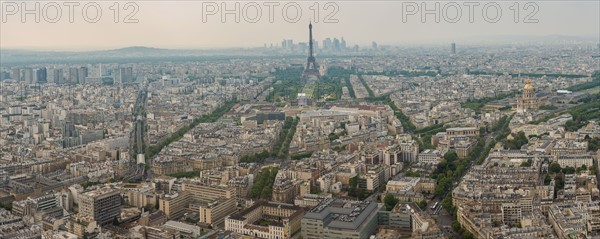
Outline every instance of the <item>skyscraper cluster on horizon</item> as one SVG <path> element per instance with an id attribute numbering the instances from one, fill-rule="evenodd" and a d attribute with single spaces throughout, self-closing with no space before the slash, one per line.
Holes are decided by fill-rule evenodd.
<path id="1" fill-rule="evenodd" d="M 319 45 L 319 41 L 313 39 L 313 49 L 317 52 L 328 53 L 347 52 L 358 51 L 359 49 L 358 44 L 351 47 L 348 46 L 346 41 L 342 36 L 340 39 L 336 38 L 326 38 L 321 41 L 321 45 Z M 284 39 L 281 43 L 281 48 L 285 50 L 290 52 L 301 53 L 308 53 L 308 42 L 300 42 L 296 43 L 291 39 Z"/>

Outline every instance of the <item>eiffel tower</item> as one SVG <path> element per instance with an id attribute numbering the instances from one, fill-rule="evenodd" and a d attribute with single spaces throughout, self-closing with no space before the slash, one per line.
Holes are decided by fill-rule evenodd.
<path id="1" fill-rule="evenodd" d="M 303 72 L 302 75 L 302 80 L 306 82 L 309 81 L 318 81 L 321 77 L 319 70 L 319 68 L 313 55 L 313 48 L 312 27 L 312 23 L 309 23 L 309 52 L 306 67 Z"/>

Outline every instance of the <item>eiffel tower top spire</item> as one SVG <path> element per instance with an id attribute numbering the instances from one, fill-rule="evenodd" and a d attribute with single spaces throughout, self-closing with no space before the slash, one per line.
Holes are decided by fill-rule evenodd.
<path id="1" fill-rule="evenodd" d="M 313 57 L 313 46 L 312 29 L 312 24 L 313 23 L 309 22 L 309 54 L 308 58 Z"/>

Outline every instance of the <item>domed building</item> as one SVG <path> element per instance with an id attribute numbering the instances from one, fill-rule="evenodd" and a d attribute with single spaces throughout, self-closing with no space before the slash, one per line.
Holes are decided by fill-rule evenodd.
<path id="1" fill-rule="evenodd" d="M 524 113 L 531 109 L 536 109 L 540 106 L 541 102 L 541 100 L 536 97 L 534 87 L 530 79 L 527 79 L 524 87 L 522 93 L 521 98 L 518 99 L 517 106 L 517 112 L 520 113 Z"/>

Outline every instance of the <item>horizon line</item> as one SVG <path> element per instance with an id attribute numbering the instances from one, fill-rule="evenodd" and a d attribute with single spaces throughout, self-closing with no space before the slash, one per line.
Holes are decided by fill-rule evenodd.
<path id="1" fill-rule="evenodd" d="M 0 46 L 0 51 L 6 50 L 17 51 L 42 52 L 74 52 L 72 53 L 83 52 L 106 51 L 121 50 L 131 48 L 142 48 L 158 50 L 225 50 L 248 49 L 258 49 L 281 48 L 279 44 L 271 43 L 263 43 L 263 45 L 249 46 L 203 46 L 166 47 L 143 45 L 135 45 L 106 47 L 98 46 L 89 46 L 68 48 L 56 47 L 4 47 Z M 512 40 L 506 39 L 489 39 L 490 37 L 513 37 L 517 38 L 530 37 L 574 37 L 597 38 L 595 42 L 600 44 L 600 35 L 596 36 L 590 35 L 568 35 L 552 34 L 550 35 L 511 35 L 481 36 L 488 39 L 479 39 L 470 38 L 463 42 L 462 46 L 466 46 L 471 45 L 475 46 L 488 45 L 511 45 L 521 43 L 531 43 L 531 40 L 525 39 L 516 39 Z M 348 48 L 356 46 L 363 47 L 370 47 L 371 43 L 375 42 L 380 46 L 391 47 L 414 46 L 437 46 L 454 43 L 460 43 L 457 38 L 457 41 L 445 41 L 441 40 L 435 41 L 413 41 L 389 43 L 385 42 L 373 41 L 370 43 L 350 44 Z M 546 44 L 551 43 L 547 41 L 556 41 L 561 39 L 548 39 L 550 40 L 539 42 Z M 595 41 L 588 38 L 587 41 Z M 305 41 L 299 41 L 296 43 L 302 43 Z"/>

